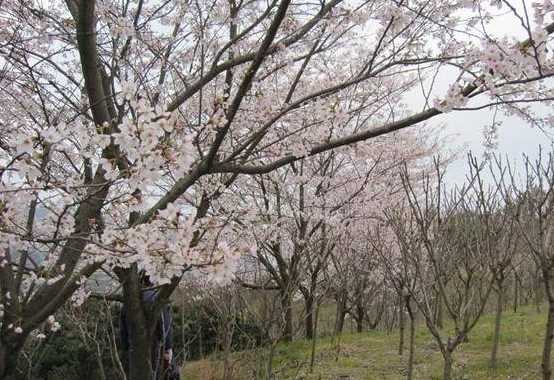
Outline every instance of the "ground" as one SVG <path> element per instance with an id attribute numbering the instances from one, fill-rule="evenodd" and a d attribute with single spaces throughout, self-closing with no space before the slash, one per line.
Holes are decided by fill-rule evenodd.
<path id="1" fill-rule="evenodd" d="M 398 356 L 398 332 L 371 331 L 362 333 L 344 333 L 341 338 L 325 337 L 317 341 L 315 363 L 312 374 L 309 370 L 311 341 L 299 340 L 289 344 L 279 344 L 275 349 L 273 364 L 274 379 L 279 380 L 291 379 L 318 380 L 333 379 L 393 380 L 405 378 L 407 349 L 403 356 Z M 539 379 L 541 353 L 546 314 L 545 309 L 538 311 L 533 307 L 525 307 L 515 313 L 506 311 L 502 320 L 502 331 L 500 343 L 498 368 L 495 372 L 488 368 L 492 339 L 494 315 L 484 315 L 470 335 L 469 341 L 460 346 L 455 356 L 455 379 L 477 379 L 481 380 L 496 379 Z M 415 379 L 441 379 L 442 367 L 442 357 L 435 342 L 423 324 L 419 324 L 416 335 Z M 268 377 L 256 377 L 255 373 L 266 373 L 269 348 L 237 353 L 232 357 L 233 373 L 232 380 L 265 379 Z M 215 355 L 209 359 L 188 363 L 183 369 L 183 378 L 187 380 L 213 380 L 222 378 L 222 361 Z"/>

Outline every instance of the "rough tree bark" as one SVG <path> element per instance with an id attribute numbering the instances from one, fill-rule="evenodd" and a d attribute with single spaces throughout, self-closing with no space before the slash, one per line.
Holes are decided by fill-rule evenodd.
<path id="1" fill-rule="evenodd" d="M 124 304 L 127 310 L 126 317 L 126 321 L 128 325 L 129 348 L 128 353 L 128 365 L 129 371 L 128 376 L 128 380 L 149 380 L 153 379 L 153 366 L 151 362 L 152 327 L 153 323 L 149 323 L 143 304 L 139 278 L 136 268 L 132 268 L 135 270 L 130 270 L 123 285 Z"/>

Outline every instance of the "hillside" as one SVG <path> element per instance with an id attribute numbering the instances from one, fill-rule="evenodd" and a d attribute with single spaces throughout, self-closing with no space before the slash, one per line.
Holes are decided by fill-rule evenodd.
<path id="1" fill-rule="evenodd" d="M 398 355 L 398 330 L 388 334 L 382 331 L 372 331 L 363 333 L 344 333 L 340 339 L 325 337 L 317 341 L 316 359 L 313 373 L 309 373 L 311 342 L 304 340 L 296 341 L 290 344 L 280 344 L 276 347 L 273 362 L 274 379 L 284 380 L 293 379 L 334 379 L 395 380 L 404 378 L 407 350 L 402 357 Z M 493 315 L 484 315 L 469 337 L 469 342 L 463 344 L 455 356 L 455 379 L 538 379 L 546 311 L 538 313 L 533 307 L 521 308 L 517 313 L 506 311 L 502 321 L 502 332 L 498 369 L 494 372 L 488 368 L 493 327 Z M 442 367 L 442 357 L 433 339 L 421 322 L 416 331 L 415 379 L 441 379 Z M 262 373 L 267 370 L 268 348 L 237 353 L 232 357 L 233 379 L 255 379 L 254 372 Z M 183 370 L 183 378 L 189 380 L 199 380 L 222 379 L 223 363 L 215 356 L 209 359 L 188 363 Z"/>

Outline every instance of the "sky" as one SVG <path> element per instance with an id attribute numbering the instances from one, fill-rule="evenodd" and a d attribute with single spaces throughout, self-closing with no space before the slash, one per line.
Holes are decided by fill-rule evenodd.
<path id="1" fill-rule="evenodd" d="M 490 125 L 493 119 L 493 109 L 484 109 L 479 111 L 454 111 L 432 119 L 428 124 L 433 128 L 439 130 L 439 136 L 445 140 L 442 149 L 446 152 L 457 152 L 457 159 L 448 166 L 445 178 L 448 185 L 462 184 L 468 171 L 467 162 L 467 153 L 471 152 L 481 159 L 486 150 L 484 144 L 485 140 L 483 132 L 484 125 Z M 499 111 L 496 120 L 501 120 L 502 124 L 498 129 L 495 149 L 489 151 L 508 159 L 517 167 L 521 167 L 522 155 L 526 154 L 531 158 L 538 157 L 539 145 L 546 149 L 550 150 L 554 133 L 554 128 L 549 131 L 551 136 L 536 128 L 532 127 L 521 119 L 513 116 L 506 116 Z M 505 8 L 495 11 L 496 16 L 487 31 L 491 35 L 496 37 L 511 36 L 523 41 L 527 36 L 525 31 L 514 16 Z M 438 76 L 433 97 L 440 97 L 445 94 L 456 75 L 445 71 Z M 411 109 L 420 110 L 422 105 L 421 94 L 416 91 L 408 95 L 407 102 Z M 517 5 L 518 11 L 522 11 L 522 2 L 512 2 Z M 528 0 L 522 0 L 530 8 L 532 2 Z M 543 105 L 541 111 L 547 113 Z M 539 109 L 540 105 L 536 105 L 535 109 Z"/>
<path id="2" fill-rule="evenodd" d="M 467 153 L 472 152 L 478 158 L 482 158 L 486 150 L 484 143 L 483 126 L 491 123 L 492 113 L 489 109 L 480 111 L 462 112 L 455 112 L 442 116 L 442 121 L 445 125 L 440 132 L 442 136 L 447 136 L 445 149 L 459 152 L 456 159 L 448 168 L 446 174 L 446 182 L 451 185 L 463 183 L 467 172 Z M 533 158 L 538 157 L 539 146 L 549 150 L 552 138 L 540 130 L 530 126 L 517 117 L 509 117 L 501 116 L 503 123 L 498 129 L 498 136 L 495 149 L 489 151 L 506 158 L 520 168 L 523 154 Z M 435 123 L 440 122 L 437 118 Z"/>

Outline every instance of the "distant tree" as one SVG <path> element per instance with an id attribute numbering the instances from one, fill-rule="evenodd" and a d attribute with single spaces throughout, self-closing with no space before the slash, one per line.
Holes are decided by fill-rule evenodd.
<path id="1" fill-rule="evenodd" d="M 452 380 L 453 355 L 458 346 L 468 339 L 468 335 L 476 324 L 483 313 L 492 289 L 493 280 L 483 253 L 486 242 L 481 239 L 481 231 L 472 201 L 471 187 L 457 188 L 448 192 L 444 190 L 443 173 L 436 159 L 436 176 L 424 175 L 421 184 L 409 176 L 405 167 L 401 174 L 414 224 L 421 242 L 412 253 L 413 272 L 418 276 L 417 285 L 417 292 L 408 287 L 407 290 L 423 316 L 427 327 L 437 343 L 444 359 L 443 380 Z M 453 332 L 444 332 L 437 325 L 431 301 L 434 284 L 447 314 L 453 323 Z M 443 281 L 445 277 L 450 279 L 447 284 Z"/>
<path id="2" fill-rule="evenodd" d="M 521 182 L 507 164 L 502 169 L 509 174 L 499 178 L 498 183 L 502 188 L 506 203 L 510 205 L 511 217 L 516 220 L 519 233 L 524 243 L 528 248 L 535 263 L 540 272 L 540 280 L 544 288 L 548 305 L 547 323 L 545 329 L 545 333 L 541 366 L 543 379 L 548 380 L 552 378 L 552 366 L 551 362 L 552 344 L 554 337 L 554 204 L 554 157 L 552 152 L 545 153 L 541 150 L 536 161 L 524 156 L 525 169 Z"/>

